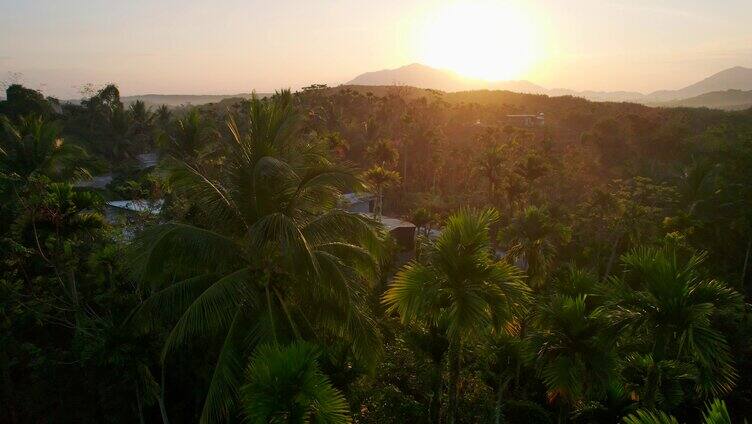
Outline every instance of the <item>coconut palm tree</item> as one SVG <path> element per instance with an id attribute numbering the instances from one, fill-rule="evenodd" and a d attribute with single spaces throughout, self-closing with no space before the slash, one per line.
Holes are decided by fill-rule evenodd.
<path id="1" fill-rule="evenodd" d="M 701 394 L 723 395 L 732 389 L 737 376 L 725 337 L 717 327 L 716 320 L 724 316 L 732 319 L 742 304 L 742 298 L 738 293 L 719 281 L 704 277 L 701 268 L 706 254 L 693 254 L 688 258 L 682 258 L 672 247 L 660 248 L 638 248 L 623 256 L 623 276 L 609 279 L 609 300 L 605 306 L 615 324 L 615 329 L 633 341 L 644 341 L 638 350 L 651 356 L 651 360 L 658 364 L 668 359 L 683 362 L 698 369 L 694 378 L 696 391 Z"/>
<path id="2" fill-rule="evenodd" d="M 219 138 L 219 133 L 207 120 L 203 118 L 200 112 L 197 108 L 193 108 L 184 116 L 176 120 L 174 133 L 169 136 L 163 134 L 160 138 L 161 143 L 165 149 L 173 155 L 181 160 L 191 162 L 198 158 L 204 150 Z"/>
<path id="3" fill-rule="evenodd" d="M 447 359 L 450 372 L 448 386 L 447 422 L 452 423 L 456 421 L 460 360 L 463 344 L 493 330 L 499 330 L 523 310 L 528 298 L 528 289 L 522 282 L 522 277 L 517 267 L 494 260 L 489 230 L 499 219 L 498 213 L 492 209 L 482 211 L 464 210 L 450 216 L 446 226 L 437 240 L 429 246 L 423 256 L 425 263 L 413 262 L 403 266 L 382 298 L 388 312 L 397 312 L 404 323 L 416 322 L 445 329 L 450 344 Z"/>
<path id="4" fill-rule="evenodd" d="M 383 206 L 384 190 L 400 182 L 400 175 L 395 171 L 389 170 L 381 166 L 377 165 L 364 172 L 363 178 L 370 188 L 376 192 L 376 203 L 374 206 L 374 215 L 377 217 L 381 216 L 383 212 Z"/>
<path id="5" fill-rule="evenodd" d="M 328 378 L 323 373 L 317 363 L 318 351 L 313 345 L 305 343 L 295 343 L 289 346 L 267 345 L 259 347 L 254 354 L 246 371 L 246 383 L 240 390 L 240 400 L 244 414 L 248 422 L 261 424 L 274 423 L 302 424 L 312 422 L 327 424 L 343 424 L 351 422 L 347 402 L 341 392 L 334 388 Z"/>
<path id="6" fill-rule="evenodd" d="M 201 422 L 213 422 L 225 419 L 233 413 L 245 359 L 259 343 L 282 343 L 288 340 L 318 340 L 323 338 L 349 341 L 354 360 L 372 366 L 381 349 L 380 337 L 366 300 L 367 284 L 374 280 L 379 239 L 371 221 L 359 215 L 335 209 L 340 192 L 358 189 L 359 182 L 349 170 L 336 167 L 300 134 L 299 116 L 293 108 L 291 94 L 287 90 L 268 100 L 251 99 L 247 132 L 241 132 L 233 120 L 228 123 L 231 138 L 222 139 L 226 152 L 223 165 L 206 171 L 185 162 L 172 171 L 171 184 L 176 195 L 193 202 L 195 211 L 188 222 L 170 222 L 148 229 L 132 246 L 134 271 L 152 295 L 132 314 L 131 325 L 142 330 L 153 328 L 160 318 L 177 320 L 166 340 L 163 357 L 191 339 L 220 336 L 223 340 L 202 413 Z"/>
<path id="7" fill-rule="evenodd" d="M 17 122 L 11 122 L 7 117 L 0 117 L 0 123 L 2 130 L 0 137 L 0 173 L 6 179 L 24 181 L 34 174 L 42 175 L 52 178 L 68 176 L 75 170 L 75 163 L 85 158 L 85 152 L 78 147 L 65 143 L 61 135 L 61 129 L 57 123 L 48 121 L 40 116 L 19 117 Z"/>

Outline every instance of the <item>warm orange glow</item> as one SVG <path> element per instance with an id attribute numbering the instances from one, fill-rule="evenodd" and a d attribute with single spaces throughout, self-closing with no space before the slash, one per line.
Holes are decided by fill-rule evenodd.
<path id="1" fill-rule="evenodd" d="M 465 76 L 489 80 L 503 80 L 521 78 L 541 56 L 537 30 L 527 11 L 508 2 L 498 1 L 474 1 L 468 0 L 453 2 L 428 14 L 419 33 L 418 48 L 421 61 L 431 66 L 453 70 Z"/>

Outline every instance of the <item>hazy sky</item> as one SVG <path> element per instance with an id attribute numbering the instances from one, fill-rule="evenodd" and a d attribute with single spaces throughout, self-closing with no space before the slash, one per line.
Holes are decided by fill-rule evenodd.
<path id="1" fill-rule="evenodd" d="M 18 78 L 25 84 L 63 98 L 77 97 L 78 87 L 86 83 L 117 82 L 124 94 L 163 93 L 230 93 L 271 90 L 282 87 L 296 88 L 313 83 L 340 84 L 363 72 L 396 67 L 426 59 L 425 40 L 419 40 L 436 11 L 464 1 L 373 0 L 210 0 L 0 0 L 0 81 Z M 725 68 L 738 65 L 752 67 L 752 0 L 499 0 L 524 16 L 525 29 L 509 22 L 510 16 L 498 16 L 499 25 L 535 39 L 536 59 L 521 75 L 514 75 L 550 88 L 647 91 L 679 88 Z M 504 57 L 498 46 L 511 51 L 508 40 L 478 40 L 476 51 Z M 474 28 L 472 16 L 464 16 L 463 21 L 447 27 L 445 40 Z M 431 51 L 440 51 L 443 41 L 437 39 Z M 433 27 L 429 33 L 436 34 L 445 30 Z M 485 16 L 482 22 L 498 21 Z"/>

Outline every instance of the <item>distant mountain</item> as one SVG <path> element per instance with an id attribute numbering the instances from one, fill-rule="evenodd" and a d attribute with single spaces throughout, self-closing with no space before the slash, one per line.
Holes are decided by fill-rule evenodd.
<path id="1" fill-rule="evenodd" d="M 545 89 L 527 81 L 512 81 L 490 82 L 464 77 L 452 71 L 436 69 L 422 64 L 415 63 L 398 68 L 364 73 L 345 84 L 348 85 L 380 86 L 395 85 L 402 85 L 420 88 L 433 89 L 450 92 L 484 89 L 505 90 L 518 92 L 539 94 L 544 93 Z"/>
<path id="2" fill-rule="evenodd" d="M 736 67 L 722 71 L 694 84 L 678 90 L 662 90 L 648 94 L 626 91 L 579 91 L 564 89 L 547 89 L 527 81 L 510 81 L 492 82 L 466 78 L 452 71 L 437 69 L 416 63 L 398 68 L 366 73 L 358 76 L 345 84 L 373 86 L 403 85 L 452 92 L 483 89 L 498 90 L 505 90 L 522 93 L 543 94 L 551 96 L 564 96 L 568 95 L 585 98 L 594 101 L 629 102 L 663 106 L 672 104 L 696 107 L 727 108 L 743 108 L 746 102 L 742 93 L 734 92 L 730 93 L 726 90 L 748 91 L 752 89 L 752 68 Z M 703 97 L 706 93 L 711 95 Z"/>
<path id="3" fill-rule="evenodd" d="M 745 91 L 743 90 L 727 90 L 723 91 L 715 91 L 684 99 L 661 103 L 657 103 L 652 105 L 668 107 L 703 107 L 727 110 L 743 110 L 752 107 L 752 90 Z"/>
<path id="4" fill-rule="evenodd" d="M 752 90 L 752 69 L 743 67 L 734 67 L 717 73 L 694 84 L 678 90 L 665 90 L 657 91 L 646 96 L 645 100 L 653 102 L 663 102 L 690 98 L 713 92 L 732 90 Z"/>

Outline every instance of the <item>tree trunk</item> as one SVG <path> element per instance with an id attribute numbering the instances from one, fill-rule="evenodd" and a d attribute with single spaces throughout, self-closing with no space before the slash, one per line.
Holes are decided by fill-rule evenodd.
<path id="1" fill-rule="evenodd" d="M 138 386 L 138 384 L 136 384 L 136 389 L 137 407 L 139 418 L 139 420 L 140 424 L 145 424 L 145 421 L 143 411 L 143 406 L 142 399 L 140 394 L 140 390 Z"/>
<path id="2" fill-rule="evenodd" d="M 503 421 L 503 395 L 506 389 L 509 379 L 499 378 L 499 384 L 497 390 L 497 396 L 495 408 L 495 424 L 501 424 Z"/>
<path id="3" fill-rule="evenodd" d="M 429 406 L 429 422 L 436 424 L 440 423 L 441 396 L 443 388 L 442 371 L 439 364 L 434 371 L 433 382 L 433 389 Z"/>
<path id="4" fill-rule="evenodd" d="M 407 183 L 407 146 L 405 143 L 405 146 L 403 154 L 403 161 L 404 159 L 403 168 L 403 173 L 402 177 L 404 185 L 403 184 L 404 189 L 404 192 L 407 193 L 407 188 L 408 190 Z"/>
<path id="5" fill-rule="evenodd" d="M 80 307 L 80 302 L 75 274 L 75 272 L 72 268 L 68 270 L 69 289 L 72 301 L 75 309 L 74 313 L 75 319 L 76 331 L 78 331 L 81 321 L 81 317 L 82 311 Z"/>
<path id="6" fill-rule="evenodd" d="M 744 290 L 746 281 L 746 277 L 750 255 L 750 252 L 752 248 L 752 235 L 748 239 L 743 267 L 741 277 L 741 283 L 740 290 Z"/>
<path id="7" fill-rule="evenodd" d="M 9 365 L 9 359 L 6 353 L 4 351 L 0 356 L 0 366 L 2 367 L 3 389 L 3 400 L 6 406 L 5 411 L 6 409 L 7 414 L 5 417 L 9 423 L 14 424 L 18 423 L 18 420 L 16 412 L 15 402 L 13 398 L 14 392 L 13 383 L 10 376 Z M 3 415 L 0 415 L 0 419 L 2 419 Z"/>
<path id="8" fill-rule="evenodd" d="M 612 246 L 611 251 L 607 265 L 602 279 L 605 280 L 609 276 L 616 258 L 617 253 L 617 249 L 622 237 L 620 234 L 615 240 Z"/>
<path id="9" fill-rule="evenodd" d="M 165 366 L 164 363 L 161 367 L 161 372 L 160 393 L 158 398 L 158 402 L 163 423 L 164 424 L 169 424 L 169 419 L 167 413 L 165 401 Z"/>
<path id="10" fill-rule="evenodd" d="M 449 350 L 449 381 L 448 388 L 449 392 L 447 414 L 447 424 L 456 424 L 456 418 L 458 403 L 458 388 L 460 369 L 460 345 L 457 343 L 453 343 Z"/>
<path id="11" fill-rule="evenodd" d="M 377 217 L 381 217 L 383 210 L 383 187 L 379 185 L 377 192 L 377 204 L 375 210 L 375 216 Z"/>

